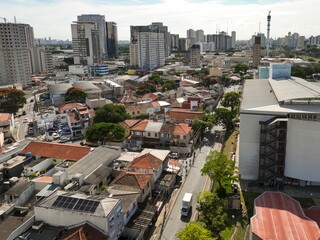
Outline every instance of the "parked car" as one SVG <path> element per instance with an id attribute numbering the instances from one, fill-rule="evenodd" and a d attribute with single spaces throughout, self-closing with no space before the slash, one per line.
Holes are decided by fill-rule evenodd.
<path id="1" fill-rule="evenodd" d="M 23 121 L 23 123 L 28 123 L 29 119 L 28 118 L 24 118 Z"/>
<path id="2" fill-rule="evenodd" d="M 178 159 L 179 157 L 178 153 L 173 152 L 169 154 L 169 157 L 174 159 Z"/>
<path id="3" fill-rule="evenodd" d="M 54 132 L 53 131 L 52 135 L 51 135 L 54 140 L 58 139 L 60 136 L 58 133 Z"/>
<path id="4" fill-rule="evenodd" d="M 28 134 L 31 135 L 33 135 L 34 134 L 34 130 L 31 126 L 28 130 Z"/>
<path id="5" fill-rule="evenodd" d="M 69 141 L 72 139 L 69 137 L 63 136 L 62 135 L 58 141 L 60 143 L 64 143 Z"/>

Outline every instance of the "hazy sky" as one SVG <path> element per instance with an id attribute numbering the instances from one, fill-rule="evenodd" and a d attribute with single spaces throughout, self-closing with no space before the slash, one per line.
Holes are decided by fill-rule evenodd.
<path id="1" fill-rule="evenodd" d="M 77 15 L 84 14 L 98 14 L 105 15 L 107 21 L 113 21 L 118 24 L 118 40 L 128 40 L 130 33 L 130 25 L 147 25 L 153 22 L 162 22 L 168 27 L 170 32 L 186 37 L 186 29 L 203 29 L 206 34 L 212 34 L 218 31 L 237 31 L 237 39 L 249 39 L 254 33 L 259 31 L 259 21 L 262 32 L 266 34 L 266 20 L 269 9 L 271 13 L 271 31 L 270 35 L 272 38 L 285 36 L 289 31 L 298 33 L 307 37 L 314 35 L 320 35 L 320 0 L 197 0 L 0 0 L 0 17 L 5 17 L 9 22 L 13 22 L 16 15 L 17 22 L 30 24 L 34 29 L 34 34 L 37 38 L 48 37 L 62 39 L 71 39 L 71 29 L 70 24 L 77 19 Z"/>

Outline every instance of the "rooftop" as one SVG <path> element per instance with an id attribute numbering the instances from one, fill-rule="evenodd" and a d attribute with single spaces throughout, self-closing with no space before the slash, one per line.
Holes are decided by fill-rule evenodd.
<path id="1" fill-rule="evenodd" d="M 24 154 L 30 151 L 33 156 L 38 156 L 70 160 L 77 161 L 84 157 L 85 156 L 90 152 L 91 148 L 87 147 L 72 145 L 56 143 L 38 142 L 30 142 L 20 153 L 20 154 Z"/>
<path id="2" fill-rule="evenodd" d="M 162 122 L 158 122 L 148 121 L 147 125 L 144 130 L 144 131 L 149 132 L 159 133 L 163 124 Z"/>
<path id="3" fill-rule="evenodd" d="M 17 183 L 6 192 L 5 191 L 5 195 L 9 195 L 18 196 L 26 190 L 32 185 L 34 185 L 34 182 L 19 182 Z"/>
<path id="4" fill-rule="evenodd" d="M 177 135 L 183 135 L 188 134 L 192 131 L 192 127 L 188 124 L 182 123 L 177 123 L 179 124 L 175 124 L 174 132 L 173 133 Z"/>
<path id="5" fill-rule="evenodd" d="M 62 83 L 58 84 L 53 84 L 48 86 L 49 91 L 51 95 L 59 94 L 63 94 L 67 92 L 68 89 L 72 87 L 73 86 L 69 83 Z"/>
<path id="6" fill-rule="evenodd" d="M 102 232 L 90 224 L 86 223 L 80 226 L 70 228 L 58 239 L 65 240 L 98 240 L 96 239 L 103 240 L 107 240 L 110 238 L 107 236 Z"/>
<path id="7" fill-rule="evenodd" d="M 183 109 L 176 108 L 172 108 L 171 110 L 167 112 L 167 116 L 168 114 L 169 118 L 180 119 L 192 119 L 196 118 L 201 119 L 203 118 L 203 113 L 201 112 L 194 111 Z"/>
<path id="8" fill-rule="evenodd" d="M 131 168 L 136 168 L 151 169 L 157 169 L 162 165 L 163 161 L 153 155 L 149 153 L 146 153 L 137 157 L 130 163 L 128 167 Z"/>
<path id="9" fill-rule="evenodd" d="M 12 115 L 13 114 L 7 113 L 0 113 L 0 122 L 7 121 L 11 119 Z"/>
<path id="10" fill-rule="evenodd" d="M 140 189 L 144 189 L 150 181 L 151 180 L 153 176 L 152 174 L 148 174 L 131 172 L 126 172 L 122 171 L 114 180 L 110 185 L 110 186 L 115 185 L 122 185 L 134 187 Z"/>
<path id="11" fill-rule="evenodd" d="M 17 165 L 22 163 L 25 159 L 25 156 L 17 156 L 7 161 L 0 164 L 0 170 L 4 168 L 11 168 Z"/>
<path id="12" fill-rule="evenodd" d="M 105 178 L 109 175 L 111 174 L 112 169 L 106 166 L 102 165 L 99 166 L 99 167 L 88 176 L 85 178 L 85 182 L 88 184 L 93 184 L 97 185 L 98 184 Z"/>
<path id="13" fill-rule="evenodd" d="M 290 239 L 303 240 L 320 239 L 320 232 L 317 223 L 306 217 L 299 203 L 289 196 L 281 192 L 265 192 L 255 199 L 255 215 L 251 219 L 251 224 L 252 232 L 261 239 L 281 239 L 285 240 Z"/>
<path id="14" fill-rule="evenodd" d="M 139 154 L 138 154 L 139 156 L 143 155 L 147 153 L 149 153 L 159 159 L 163 161 L 164 161 L 169 154 L 171 152 L 168 150 L 162 150 L 156 149 L 144 148 L 142 152 Z"/>
<path id="15" fill-rule="evenodd" d="M 64 111 L 69 110 L 75 108 L 79 110 L 80 109 L 87 109 L 87 108 L 84 104 L 80 103 L 69 103 L 67 104 L 61 105 L 58 107 L 59 111 Z"/>

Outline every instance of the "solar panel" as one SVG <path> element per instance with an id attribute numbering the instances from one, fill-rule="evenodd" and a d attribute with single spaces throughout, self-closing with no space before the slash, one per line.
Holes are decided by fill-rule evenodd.
<path id="1" fill-rule="evenodd" d="M 52 205 L 52 206 L 71 210 L 75 210 L 93 213 L 94 212 L 95 212 L 100 202 L 98 201 L 93 200 L 83 199 L 79 199 L 67 196 L 58 196 L 57 198 Z"/>

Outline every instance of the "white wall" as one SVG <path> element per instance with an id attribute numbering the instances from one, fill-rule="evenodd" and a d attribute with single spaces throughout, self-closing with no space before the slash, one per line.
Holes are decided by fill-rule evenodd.
<path id="1" fill-rule="evenodd" d="M 285 176 L 286 176 L 302 180 L 320 182 L 320 139 L 320 123 L 318 122 L 308 121 L 289 119 L 288 123 L 287 132 L 287 138 L 285 170 Z"/>
<path id="2" fill-rule="evenodd" d="M 240 136 L 239 159 L 239 174 L 241 175 L 241 179 L 246 180 L 257 180 L 259 173 L 259 156 L 260 134 L 260 127 L 259 120 L 266 120 L 272 117 L 269 116 L 244 114 L 240 114 Z"/>

